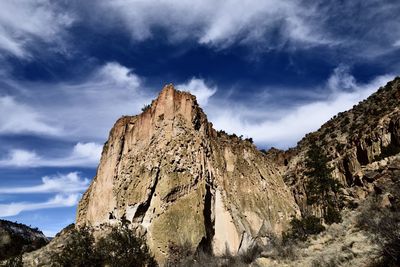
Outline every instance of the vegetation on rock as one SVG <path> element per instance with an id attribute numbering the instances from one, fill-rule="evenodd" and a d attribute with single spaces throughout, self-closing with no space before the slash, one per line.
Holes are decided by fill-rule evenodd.
<path id="1" fill-rule="evenodd" d="M 245 251 L 242 252 L 235 256 L 234 256 L 227 250 L 224 255 L 218 256 L 214 255 L 208 251 L 203 251 L 202 249 L 198 249 L 194 252 L 193 252 L 189 243 L 185 243 L 181 245 L 170 243 L 169 246 L 169 257 L 166 262 L 165 266 L 170 267 L 184 267 L 188 266 L 195 267 L 210 266 L 231 267 L 240 267 L 249 266 L 250 263 L 254 262 L 255 259 L 259 257 L 262 250 L 259 246 L 255 245 L 250 247 Z"/>
<path id="2" fill-rule="evenodd" d="M 122 227 L 113 227 L 108 235 L 99 240 L 96 245 L 96 250 L 103 264 L 111 267 L 130 266 L 157 266 L 155 259 L 151 255 L 148 247 L 146 244 L 144 238 L 136 237 L 133 230 L 129 229 L 127 224 L 123 224 Z"/>
<path id="3" fill-rule="evenodd" d="M 284 233 L 283 237 L 284 243 L 289 239 L 304 241 L 311 235 L 319 234 L 321 232 L 325 230 L 325 228 L 321 223 L 321 219 L 316 217 L 317 216 L 309 215 L 300 219 L 294 218 L 290 221 L 291 226 L 290 230 L 285 233 Z"/>
<path id="4" fill-rule="evenodd" d="M 383 207 L 382 204 L 384 197 L 379 194 L 375 194 L 369 198 L 369 200 L 363 211 L 358 218 L 358 226 L 367 231 L 371 236 L 374 241 L 378 244 L 380 249 L 379 256 L 372 265 L 374 267 L 393 267 L 400 266 L 400 177 L 392 177 L 396 179 L 393 185 L 389 189 L 389 194 L 385 194 L 390 197 L 390 203 L 388 207 Z"/>
<path id="5" fill-rule="evenodd" d="M 54 252 L 50 257 L 53 266 L 72 267 L 93 267 L 108 266 L 112 267 L 145 266 L 151 267 L 157 265 L 146 244 L 142 238 L 136 237 L 134 233 L 126 224 L 120 227 L 112 227 L 110 232 L 96 242 L 90 228 L 84 227 L 72 230 L 68 236 L 68 240 L 66 244 L 60 252 Z"/>

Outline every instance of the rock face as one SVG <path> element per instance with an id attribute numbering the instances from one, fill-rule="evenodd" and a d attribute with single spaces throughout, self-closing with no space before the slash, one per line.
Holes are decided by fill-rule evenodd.
<path id="1" fill-rule="evenodd" d="M 31 251 L 39 248 L 45 245 L 49 242 L 48 238 L 40 231 L 37 229 L 33 229 L 25 225 L 4 220 L 0 220 L 0 261 L 11 257 L 19 255 L 21 253 Z"/>
<path id="2" fill-rule="evenodd" d="M 186 243 L 194 250 L 200 247 L 211 250 L 217 255 L 229 251 L 234 255 L 254 242 L 261 242 L 268 233 L 273 232 L 279 235 L 287 227 L 291 217 L 299 214 L 299 210 L 291 193 L 283 181 L 281 171 L 272 162 L 249 141 L 214 130 L 196 101 L 195 97 L 188 93 L 175 90 L 172 85 L 168 85 L 161 92 L 156 100 L 139 115 L 120 118 L 111 130 L 109 138 L 103 149 L 101 161 L 94 179 L 79 204 L 77 215 L 77 225 L 86 225 L 97 226 L 125 219 L 145 234 L 149 245 L 158 260 L 163 261 L 168 255 L 168 246 L 170 242 L 179 245 Z"/>
<path id="3" fill-rule="evenodd" d="M 311 143 L 317 143 L 331 160 L 329 164 L 333 169 L 332 176 L 344 186 L 344 196 L 348 202 L 360 202 L 371 192 L 376 189 L 376 181 L 377 173 L 370 170 L 384 169 L 388 162 L 400 152 L 400 78 L 396 78 L 365 100 L 354 106 L 351 110 L 340 113 L 322 126 L 318 131 L 308 134 L 300 141 L 296 147 L 287 151 L 280 151 L 273 149 L 267 152 L 267 157 L 273 160 L 281 169 L 284 174 L 285 181 L 290 187 L 302 212 L 306 209 L 306 196 L 304 185 L 307 179 L 305 172 L 305 157 Z M 318 207 L 313 207 L 313 213 L 319 215 Z"/>

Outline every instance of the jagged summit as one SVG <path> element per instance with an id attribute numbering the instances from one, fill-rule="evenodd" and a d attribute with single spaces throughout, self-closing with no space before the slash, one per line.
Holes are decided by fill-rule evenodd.
<path id="1" fill-rule="evenodd" d="M 150 247 L 158 260 L 162 262 L 168 255 L 168 245 L 172 243 L 180 245 L 188 242 L 194 251 L 200 246 L 220 255 L 227 250 L 234 254 L 255 242 L 262 242 L 271 231 L 278 234 L 287 227 L 291 216 L 298 214 L 298 208 L 290 192 L 284 183 L 279 171 L 251 142 L 215 131 L 202 110 L 198 105 L 195 97 L 189 93 L 178 91 L 171 85 L 166 85 L 157 98 L 140 115 L 123 117 L 116 122 L 104 147 L 100 163 L 95 177 L 79 204 L 76 224 L 98 226 L 105 223 L 114 223 L 126 218 L 132 226 L 145 234 Z"/>

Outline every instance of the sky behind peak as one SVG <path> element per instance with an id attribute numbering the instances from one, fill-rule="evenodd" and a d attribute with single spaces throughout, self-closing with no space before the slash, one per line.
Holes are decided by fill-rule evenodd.
<path id="1" fill-rule="evenodd" d="M 151 102 L 165 84 L 174 83 L 176 87 L 193 93 L 217 129 L 253 138 L 259 148 L 278 147 L 283 149 L 293 146 L 307 133 L 314 130 L 337 113 L 349 109 L 397 75 L 400 70 L 400 19 L 400 2 L 391 0 L 346 1 L 320 0 L 210 1 L 130 0 L 100 1 L 5 0 L 0 3 L 0 151 L 0 217 L 37 226 L 51 236 L 74 220 L 77 202 L 95 173 L 102 147 L 115 120 L 121 116 L 138 114 L 143 106 Z"/>

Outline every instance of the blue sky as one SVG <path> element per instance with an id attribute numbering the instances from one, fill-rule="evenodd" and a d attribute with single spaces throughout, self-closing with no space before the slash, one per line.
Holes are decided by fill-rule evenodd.
<path id="1" fill-rule="evenodd" d="M 192 91 L 216 128 L 253 138 L 259 148 L 277 147 L 286 148 L 293 146 L 308 132 L 313 131 L 338 112 L 347 110 L 400 73 L 400 1 L 370 0 L 365 1 L 319 0 L 212 1 L 132 0 L 98 1 L 5 0 L 0 2 L 0 217 L 38 227 L 51 236 L 68 224 L 74 221 L 77 202 L 95 174 L 102 146 L 115 120 L 122 115 L 135 115 L 155 97 L 164 84 L 173 83 L 180 89 Z"/>

